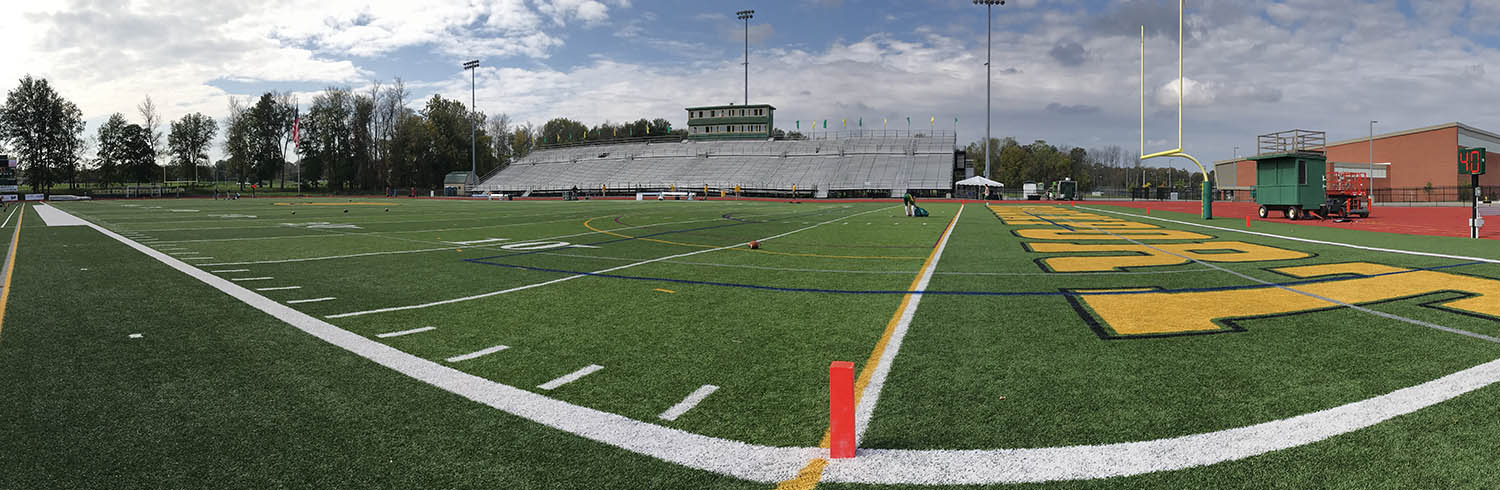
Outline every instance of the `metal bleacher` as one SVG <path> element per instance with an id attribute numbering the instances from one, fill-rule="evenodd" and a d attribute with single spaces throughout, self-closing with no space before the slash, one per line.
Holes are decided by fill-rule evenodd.
<path id="1" fill-rule="evenodd" d="M 624 143 L 541 149 L 484 178 L 477 190 L 512 193 L 561 191 L 575 187 L 596 190 L 603 186 L 616 191 L 662 189 L 671 187 L 731 189 L 737 186 L 756 190 L 814 190 L 825 197 L 829 191 L 875 190 L 951 189 L 955 135 L 952 131 L 872 131 L 814 133 L 809 139 L 740 141 L 687 141 L 675 143 Z"/>

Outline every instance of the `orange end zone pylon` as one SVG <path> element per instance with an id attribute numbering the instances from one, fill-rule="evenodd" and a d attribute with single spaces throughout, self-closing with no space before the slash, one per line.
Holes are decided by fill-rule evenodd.
<path id="1" fill-rule="evenodd" d="M 829 367 L 829 440 L 830 458 L 852 458 L 855 454 L 856 445 L 855 436 L 854 377 L 853 363 L 846 361 L 833 361 Z"/>

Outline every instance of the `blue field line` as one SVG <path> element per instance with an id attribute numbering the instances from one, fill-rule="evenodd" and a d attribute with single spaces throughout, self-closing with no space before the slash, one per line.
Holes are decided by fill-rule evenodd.
<path id="1" fill-rule="evenodd" d="M 1062 224 L 1060 224 L 1042 216 L 1033 213 L 1029 211 L 1025 213 L 1041 220 L 1045 221 L 1050 224 L 1060 227 L 1068 231 L 1077 231 L 1073 228 Z"/>
<path id="2" fill-rule="evenodd" d="M 921 291 L 899 290 L 852 290 L 817 288 L 794 288 L 684 279 L 607 274 L 489 262 L 484 259 L 461 259 L 467 262 L 523 270 L 641 281 L 740 288 L 784 292 L 839 294 L 913 294 L 936 295 L 977 296 L 1091 296 L 1207 292 L 1274 288 L 1369 278 L 1484 264 L 1480 262 L 1469 262 L 1383 273 L 1365 276 L 1317 278 L 1280 283 L 1196 288 L 1110 291 Z"/>
<path id="3" fill-rule="evenodd" d="M 633 237 L 625 238 L 616 238 L 583 244 L 583 245 L 594 246 L 655 237 L 669 234 L 682 233 L 751 224 L 772 223 L 800 216 L 826 213 L 832 209 L 824 209 L 805 213 L 792 214 L 783 218 L 764 221 L 752 221 L 741 218 L 734 218 L 727 214 L 721 215 L 721 219 L 735 221 L 733 223 L 714 225 L 687 229 L 671 230 Z M 500 258 L 504 258 L 529 255 L 552 251 L 551 249 L 535 250 L 468 259 L 478 261 Z"/>

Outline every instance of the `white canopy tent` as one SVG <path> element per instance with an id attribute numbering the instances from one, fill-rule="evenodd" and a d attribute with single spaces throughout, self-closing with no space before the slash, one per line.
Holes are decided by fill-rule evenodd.
<path id="1" fill-rule="evenodd" d="M 987 199 L 989 194 L 989 189 L 1003 189 L 1003 184 L 999 182 L 980 176 L 975 176 L 970 178 L 956 182 L 954 186 L 972 186 L 977 187 L 984 186 L 984 191 L 975 190 L 976 197 L 983 199 Z"/>
<path id="2" fill-rule="evenodd" d="M 956 182 L 955 185 L 985 186 L 998 187 L 1004 187 L 1002 183 L 980 176 L 976 176 Z"/>

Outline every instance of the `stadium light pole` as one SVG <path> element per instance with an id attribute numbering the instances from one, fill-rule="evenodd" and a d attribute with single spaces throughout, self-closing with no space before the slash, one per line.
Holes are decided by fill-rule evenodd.
<path id="1" fill-rule="evenodd" d="M 475 84 L 477 69 L 479 62 L 478 60 L 472 60 L 464 63 L 463 68 L 471 72 L 471 104 L 470 109 L 471 113 L 469 117 L 471 121 L 471 174 L 467 180 L 474 180 L 471 182 L 466 182 L 466 191 L 472 191 L 469 186 L 477 184 L 477 152 L 475 118 L 477 111 L 475 104 Z"/>
<path id="2" fill-rule="evenodd" d="M 992 42 L 991 23 L 991 10 L 994 5 L 1004 5 L 1006 0 L 973 0 L 973 5 L 986 5 L 986 29 L 987 33 L 986 54 L 986 60 L 985 64 L 986 70 L 986 137 L 982 145 L 986 171 L 987 174 L 992 174 L 991 163 L 989 159 L 989 147 L 991 140 L 991 49 Z"/>
<path id="3" fill-rule="evenodd" d="M 745 28 L 744 32 L 745 38 L 745 56 L 743 65 L 745 72 L 745 105 L 748 106 L 748 22 L 753 16 L 755 10 L 744 10 L 736 12 L 738 19 L 744 21 Z"/>
<path id="4" fill-rule="evenodd" d="M 1379 122 L 1375 120 L 1369 120 L 1369 138 L 1368 142 L 1369 148 L 1369 163 L 1367 173 L 1367 193 L 1369 194 L 1370 202 L 1373 202 L 1373 162 L 1373 125 Z"/>

